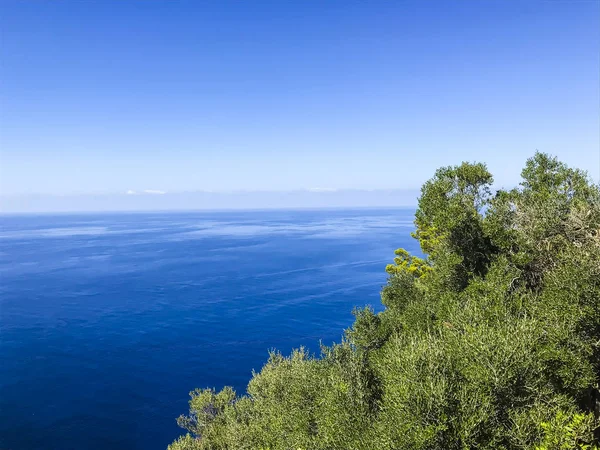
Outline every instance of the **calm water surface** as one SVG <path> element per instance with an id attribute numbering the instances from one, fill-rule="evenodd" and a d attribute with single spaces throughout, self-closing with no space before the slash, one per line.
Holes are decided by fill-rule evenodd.
<path id="1" fill-rule="evenodd" d="M 386 280 L 384 265 L 392 260 L 394 249 L 401 246 L 416 251 L 418 243 L 410 238 L 413 210 L 306 211 L 0 216 L 0 449 L 164 449 L 181 431 L 175 423 L 176 416 L 187 411 L 188 393 L 192 388 L 231 385 L 242 393 L 253 369 L 260 370 L 270 347 L 287 352 L 301 344 L 318 351 L 319 339 L 328 344 L 339 339 L 343 330 L 352 323 L 351 309 L 367 303 L 379 308 L 379 290 Z"/>

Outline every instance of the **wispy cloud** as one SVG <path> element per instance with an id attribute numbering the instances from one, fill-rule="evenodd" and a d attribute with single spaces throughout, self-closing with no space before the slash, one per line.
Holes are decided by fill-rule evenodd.
<path id="1" fill-rule="evenodd" d="M 167 191 L 147 189 L 149 190 L 138 191 L 140 192 L 133 190 L 129 190 L 125 193 L 128 195 L 138 195 L 142 194 L 157 195 L 163 195 L 167 193 Z"/>
<path id="2" fill-rule="evenodd" d="M 310 192 L 335 192 L 338 190 L 335 188 L 326 188 L 318 187 L 314 187 L 312 188 L 311 188 L 306 189 Z"/>

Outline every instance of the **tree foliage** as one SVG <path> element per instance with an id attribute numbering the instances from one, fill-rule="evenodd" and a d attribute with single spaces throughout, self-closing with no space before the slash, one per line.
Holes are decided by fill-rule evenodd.
<path id="1" fill-rule="evenodd" d="M 492 176 L 481 163 L 442 168 L 421 189 L 413 236 L 419 240 L 424 255 L 415 256 L 400 248 L 388 268 L 389 279 L 380 296 L 385 309 L 377 314 L 370 308 L 355 310 L 355 321 L 339 344 L 323 348 L 318 359 L 300 348 L 287 357 L 274 352 L 260 372 L 254 374 L 243 397 L 229 389 L 192 391 L 189 414 L 177 422 L 189 432 L 170 445 L 170 450 L 281 449 L 391 449 L 471 449 L 592 450 L 599 443 L 600 384 L 600 189 L 581 171 L 572 169 L 545 154 L 537 153 L 525 166 L 519 188 L 491 193 Z"/>

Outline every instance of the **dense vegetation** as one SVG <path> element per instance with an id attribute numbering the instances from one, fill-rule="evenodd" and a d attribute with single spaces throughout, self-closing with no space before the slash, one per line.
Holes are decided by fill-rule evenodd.
<path id="1" fill-rule="evenodd" d="M 413 236 L 420 241 L 424 259 L 397 249 L 394 263 L 386 267 L 390 278 L 381 295 L 385 310 L 376 314 L 370 307 L 355 311 L 356 320 L 339 345 L 323 348 L 318 359 L 300 348 L 287 357 L 274 352 L 260 372 L 253 375 L 245 396 L 238 397 L 232 389 L 192 391 L 189 415 L 180 417 L 178 423 L 189 432 L 168 447 L 172 450 L 212 449 L 345 449 L 591 449 L 598 444 L 600 361 L 600 189 L 581 171 L 572 169 L 544 154 L 538 153 L 526 163 L 519 188 L 491 193 L 492 176 L 483 164 L 468 164 L 440 169 L 421 189 Z"/>

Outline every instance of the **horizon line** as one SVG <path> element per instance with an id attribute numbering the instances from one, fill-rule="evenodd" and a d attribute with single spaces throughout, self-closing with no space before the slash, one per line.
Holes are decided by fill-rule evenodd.
<path id="1" fill-rule="evenodd" d="M 279 211 L 313 211 L 344 210 L 348 211 L 357 210 L 389 210 L 412 209 L 416 208 L 418 204 L 414 204 L 382 206 L 316 206 L 312 207 L 308 206 L 286 207 L 287 206 L 259 207 L 255 208 L 251 207 L 215 208 L 150 209 L 114 210 L 82 210 L 70 211 L 66 210 L 62 211 L 4 211 L 0 210 L 0 216 L 26 216 L 49 215 L 83 215 L 106 214 L 140 214 L 157 213 L 161 214 L 184 213 L 191 213 L 198 212 L 202 213 L 221 212 L 256 212 Z"/>
<path id="2" fill-rule="evenodd" d="M 130 189 L 123 191 L 93 192 L 82 192 L 62 193 L 40 192 L 0 193 L 0 198 L 5 197 L 37 197 L 41 196 L 56 197 L 102 196 L 158 196 L 188 194 L 203 194 L 226 195 L 243 194 L 254 193 L 258 194 L 265 193 L 298 193 L 321 194 L 331 194 L 343 192 L 378 192 L 401 191 L 409 192 L 412 191 L 420 191 L 420 188 L 296 188 L 292 189 L 249 189 L 227 190 L 210 190 L 206 189 L 169 191 L 160 189 Z"/>

